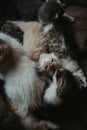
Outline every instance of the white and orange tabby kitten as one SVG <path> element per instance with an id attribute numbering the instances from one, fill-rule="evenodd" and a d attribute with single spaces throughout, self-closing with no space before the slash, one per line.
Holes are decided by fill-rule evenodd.
<path id="1" fill-rule="evenodd" d="M 25 127 L 29 129 L 32 129 L 41 125 L 47 125 L 47 127 L 53 129 L 57 128 L 58 126 L 49 121 L 44 120 L 37 121 L 37 118 L 34 117 L 34 115 L 33 116 L 31 110 L 35 110 L 36 107 L 39 107 L 42 104 L 42 96 L 43 96 L 43 103 L 45 103 L 45 104 L 59 105 L 60 103 L 62 103 L 62 95 L 65 95 L 70 92 L 70 89 L 69 88 L 72 88 L 73 86 L 78 86 L 79 85 L 81 87 L 83 85 L 85 88 L 87 84 L 86 84 L 86 78 L 84 77 L 83 71 L 79 68 L 79 65 L 77 64 L 77 62 L 72 60 L 72 58 L 70 56 L 67 56 L 66 58 L 63 58 L 61 59 L 56 56 L 53 53 L 47 54 L 46 51 L 43 51 L 45 54 L 42 53 L 42 51 L 39 51 L 39 54 L 37 60 L 34 60 L 38 62 L 31 61 L 35 59 L 31 57 L 33 57 L 32 48 L 28 48 L 29 46 L 34 45 L 32 46 L 35 53 L 37 51 L 38 52 L 39 49 L 45 50 L 43 48 L 44 46 L 48 44 L 46 41 L 46 36 L 49 31 L 45 33 L 44 28 L 41 27 L 42 29 L 41 30 L 36 30 L 36 33 L 33 33 L 33 35 L 30 35 L 32 31 L 32 28 L 31 31 L 29 30 L 28 25 L 27 28 L 25 28 L 26 22 L 23 22 L 23 25 L 22 25 L 22 22 L 17 22 L 17 25 L 20 27 L 20 25 L 23 26 L 25 28 L 24 37 L 26 36 L 25 43 L 23 47 L 17 40 L 3 33 L 0 33 L 0 73 L 5 82 L 4 89 L 6 94 L 7 101 L 10 104 L 10 107 L 14 113 L 20 117 L 20 121 L 24 124 Z M 45 75 L 49 76 L 48 73 L 51 70 L 52 67 L 55 68 L 54 71 L 52 74 L 51 78 L 52 80 L 50 80 L 49 86 L 45 89 L 45 92 L 44 95 L 43 94 L 44 89 L 46 87 L 46 82 L 48 81 L 45 78 L 39 77 L 39 75 L 36 73 L 36 70 L 37 64 L 39 67 L 38 67 L 43 76 L 43 70 L 45 72 Z M 64 43 L 64 39 L 62 37 L 61 48 L 66 48 Z M 40 35 L 37 35 L 41 33 L 41 35 L 43 35 L 43 40 L 41 42 Z M 29 24 L 32 25 L 36 23 L 31 23 L 28 22 L 27 25 Z M 32 26 L 33 30 L 35 29 L 36 25 L 35 26 Z M 33 37 L 38 39 L 34 39 L 34 41 L 32 42 Z M 28 36 L 28 33 L 30 31 L 29 36 Z M 40 27 L 40 25 L 39 24 L 37 24 Z M 27 31 L 27 35 L 25 35 Z M 78 79 L 79 79 L 79 82 L 78 82 Z M 65 88 L 66 88 L 66 91 L 65 91 Z M 75 80 L 77 78 L 77 80 Z M 15 22 L 16 25 L 16 22 Z M 22 28 L 23 31 L 23 28 Z M 28 42 L 31 41 L 31 42 Z M 35 42 L 38 41 L 38 42 Z M 27 50 L 30 49 L 30 50 Z M 35 35 L 35 37 L 34 36 Z M 26 41 L 27 40 L 27 42 Z"/>
<path id="2" fill-rule="evenodd" d="M 80 85 L 84 87 L 86 87 L 87 86 L 86 79 L 82 70 L 79 66 L 77 62 L 70 57 L 70 55 L 65 56 L 65 49 L 67 53 L 67 48 L 65 44 L 65 40 L 63 35 L 60 32 L 59 37 L 51 37 L 51 39 L 49 37 L 49 42 L 47 38 L 48 38 L 50 34 L 49 32 L 55 27 L 51 24 L 49 24 L 45 26 L 43 26 L 39 23 L 35 22 L 27 22 L 13 21 L 12 23 L 16 25 L 21 28 L 24 33 L 24 37 L 23 35 L 24 40 L 23 44 L 25 48 L 27 51 L 28 55 L 33 55 L 29 58 L 33 59 L 31 60 L 40 61 L 41 67 L 42 68 L 44 68 L 45 64 L 49 62 L 51 64 L 55 64 L 56 67 L 56 64 L 58 65 L 60 63 L 63 68 L 68 70 L 69 71 L 73 74 L 73 76 L 77 77 L 77 78 L 81 83 Z M 51 44 L 55 45 L 54 44 L 55 40 L 57 45 L 58 45 L 58 49 L 57 56 L 52 53 L 50 53 L 48 54 L 46 49 L 50 42 L 50 40 L 51 40 Z M 60 57 L 60 55 L 63 55 L 61 58 L 59 58 L 58 58 L 58 54 L 59 56 Z M 55 62 L 55 58 L 60 60 L 56 60 L 57 63 L 56 63 Z M 42 53 L 47 53 L 45 54 Z M 59 53 L 61 52 L 61 54 Z M 38 57 L 37 55 L 38 53 Z"/>
<path id="3" fill-rule="evenodd" d="M 28 129 L 33 129 L 38 127 L 42 125 L 42 126 L 45 125 L 49 128 L 53 129 L 58 128 L 58 125 L 46 120 L 39 120 L 31 113 L 35 110 L 40 106 L 42 106 L 42 98 L 44 90 L 45 86 L 46 88 L 46 82 L 47 82 L 43 77 L 43 79 L 39 76 L 37 71 L 36 70 L 37 63 L 36 63 L 30 59 L 24 47 L 15 39 L 11 37 L 6 34 L 0 32 L 0 73 L 2 78 L 5 82 L 3 91 L 6 101 L 13 113 L 17 115 L 22 124 Z M 49 84 L 50 86 L 50 83 Z"/>

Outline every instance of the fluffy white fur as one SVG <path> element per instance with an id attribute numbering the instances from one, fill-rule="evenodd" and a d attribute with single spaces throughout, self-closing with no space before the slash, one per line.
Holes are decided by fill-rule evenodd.
<path id="1" fill-rule="evenodd" d="M 52 23 L 45 26 L 44 25 L 44 29 L 43 27 L 45 33 L 47 33 L 53 28 L 53 24 Z"/>
<path id="2" fill-rule="evenodd" d="M 48 88 L 47 88 L 43 98 L 45 102 L 47 102 L 49 104 L 58 105 L 62 103 L 62 99 L 61 101 L 60 97 L 58 97 L 57 91 L 58 85 L 56 75 L 56 71 L 53 76 L 53 81 Z"/>
<path id="3" fill-rule="evenodd" d="M 18 115 L 22 115 L 25 116 L 27 114 L 28 108 L 32 104 L 34 104 L 34 96 L 35 96 L 33 92 L 35 88 L 34 89 L 34 85 L 36 88 L 38 83 L 38 82 L 35 81 L 40 81 L 37 77 L 37 76 L 34 69 L 35 65 L 35 63 L 30 60 L 26 54 L 26 53 L 21 45 L 21 44 L 17 43 L 19 42 L 9 36 L 6 35 L 2 33 L 0 33 L 0 39 L 5 40 L 15 49 L 16 53 L 19 51 L 19 53 L 22 52 L 24 52 L 23 55 L 20 56 L 20 60 L 17 67 L 13 70 L 9 72 L 5 75 L 3 75 L 4 77 L 5 82 L 6 82 L 5 86 L 5 90 L 7 95 L 11 100 L 15 106 L 16 106 L 18 111 Z M 36 86 L 35 85 L 36 83 Z"/>
<path id="4" fill-rule="evenodd" d="M 19 44 L 17 40 L 12 38 L 6 34 L 0 33 L 0 39 L 5 40 L 13 49 L 18 59 L 17 64 L 15 63 L 16 64 L 14 69 L 12 69 L 6 72 L 5 74 L 1 73 L 2 76 L 4 77 L 5 83 L 4 89 L 8 100 L 12 108 L 16 108 L 15 109 L 13 112 L 19 116 L 21 121 L 24 125 L 26 128 L 30 128 L 31 129 L 37 127 L 37 126 L 46 124 L 49 128 L 53 128 L 57 127 L 56 125 L 48 121 L 39 121 L 35 119 L 32 115 L 30 111 L 30 108 L 34 108 L 39 106 L 40 104 L 41 106 L 42 93 L 45 86 L 44 81 L 41 80 L 37 75 L 34 68 L 35 68 L 35 63 L 29 59 L 26 52 L 21 44 Z M 10 58 L 9 61 L 10 63 Z"/>

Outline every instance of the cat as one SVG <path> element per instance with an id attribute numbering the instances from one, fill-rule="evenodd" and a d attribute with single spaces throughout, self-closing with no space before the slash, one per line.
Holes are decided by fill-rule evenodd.
<path id="1" fill-rule="evenodd" d="M 58 66 L 57 67 L 54 71 L 51 77 L 51 79 L 49 78 L 50 81 L 48 82 L 44 76 L 46 77 L 46 75 L 50 70 L 52 68 L 47 68 L 47 71 L 41 72 L 40 67 L 43 70 L 43 69 L 40 64 L 42 64 L 41 59 L 43 59 L 43 57 L 46 61 L 45 54 L 42 57 L 39 62 L 37 63 L 31 60 L 27 54 L 27 52 L 23 46 L 15 39 L 11 37 L 6 34 L 2 33 L 0 33 L 0 75 L 1 74 L 3 79 L 5 82 L 3 89 L 4 98 L 6 103 L 9 107 L 13 114 L 14 113 L 18 118 L 18 119 L 26 129 L 35 129 L 40 127 L 43 126 L 47 128 L 55 129 L 59 129 L 59 128 L 58 124 L 55 124 L 51 122 L 48 120 L 38 120 L 38 118 L 32 114 L 38 107 L 42 106 L 43 108 L 44 104 L 47 104 L 60 105 L 62 102 L 62 96 L 67 94 L 66 91 L 66 86 L 69 88 L 67 92 L 69 93 L 72 89 L 71 89 L 73 86 L 72 82 L 76 88 L 77 84 L 76 81 L 73 76 L 70 72 L 62 68 L 62 66 L 59 67 L 59 64 L 61 63 L 55 64 L 59 59 L 52 53 L 48 55 L 54 59 L 55 57 L 56 62 L 53 62 L 53 67 L 52 65 L 50 66 L 55 68 L 54 65 Z M 38 63 L 39 65 L 38 69 L 37 70 Z M 47 77 L 48 78 L 48 74 Z"/>
<path id="2" fill-rule="evenodd" d="M 57 106 L 64 102 L 65 98 L 68 96 L 73 95 L 73 90 L 72 92 L 73 88 L 75 93 L 76 89 L 81 89 L 83 85 L 85 88 L 86 86 L 86 80 L 84 76 L 83 71 L 80 69 L 78 63 L 72 60 L 72 59 L 69 55 L 65 57 L 64 49 L 66 53 L 67 49 L 64 43 L 64 38 L 63 36 L 62 38 L 60 34 L 61 43 L 58 42 L 60 49 L 59 47 L 60 51 L 62 49 L 61 53 L 59 53 L 59 56 L 54 55 L 56 54 L 50 53 L 49 54 L 45 51 L 42 52 L 44 53 L 40 53 L 37 61 L 32 60 L 31 56 L 29 56 L 31 52 L 28 52 L 28 50 L 26 50 L 25 46 L 20 44 L 18 41 L 5 34 L 0 33 L 1 45 L 1 50 L 0 48 L 1 53 L 0 60 L 0 72 L 2 75 L 4 81 L 5 79 L 5 84 L 4 88 L 6 93 L 6 101 L 9 105 L 9 106 L 13 113 L 14 113 L 19 117 L 21 122 L 25 127 L 25 128 L 32 129 L 42 125 L 47 125 L 48 128 L 58 128 L 58 125 L 46 120 L 42 120 L 38 121 L 38 119 L 32 115 L 32 111 L 30 110 L 34 110 L 33 111 L 41 105 L 46 104 L 56 105 Z M 41 30 L 36 33 L 33 33 L 32 37 L 33 39 L 34 34 L 38 37 L 38 32 L 40 33 L 42 29 L 43 35 L 46 41 L 46 37 L 49 33 L 49 29 L 47 33 L 44 30 L 44 26 L 43 28 L 41 24 Z M 42 42 L 43 44 L 38 44 L 43 48 L 45 42 Z M 26 37 L 29 38 L 27 43 L 29 46 L 29 41 L 30 37 Z M 21 86 L 20 89 L 16 86 Z M 34 45 L 36 41 L 35 42 L 35 38 L 33 44 Z M 48 44 L 47 40 L 46 42 L 46 46 Z M 26 28 L 27 31 L 30 28 Z M 60 54 L 63 54 L 61 58 Z M 40 47 L 37 43 L 38 48 Z M 27 96 L 22 96 L 25 94 Z M 24 24 L 23 22 L 23 26 L 24 28 Z M 27 84 L 29 85 L 27 88 Z M 34 27 L 33 25 L 32 28 Z M 22 85 L 25 84 L 24 86 Z"/>
<path id="3" fill-rule="evenodd" d="M 49 23 L 48 25 L 44 26 L 40 25 L 42 24 L 37 23 L 37 28 L 41 29 L 40 30 L 36 29 L 35 25 L 34 27 L 35 22 L 28 22 L 12 21 L 12 23 L 16 25 L 21 28 L 21 29 L 24 33 L 24 34 L 23 38 L 25 39 L 23 43 L 24 46 L 27 51 L 28 55 L 32 54 L 34 56 L 35 54 L 35 57 L 38 52 L 39 54 L 37 60 L 34 61 L 37 61 L 39 64 L 39 69 L 46 74 L 47 74 L 46 70 L 48 67 L 49 73 L 48 73 L 52 78 L 54 70 L 60 66 L 65 69 L 71 72 L 77 81 L 78 82 L 78 86 L 81 90 L 82 86 L 85 87 L 87 86 L 86 79 L 84 73 L 78 64 L 69 54 L 67 47 L 65 43 L 65 39 L 60 29 L 59 32 L 55 31 L 55 27 L 51 24 Z M 46 49 L 44 49 L 44 45 L 49 46 L 49 51 L 49 52 Z M 38 45 L 37 52 L 36 54 L 36 49 L 35 45 Z M 30 47 L 31 45 L 34 51 L 30 51 L 31 47 Z M 41 35 L 42 41 L 40 38 L 40 32 L 42 36 Z M 40 48 L 44 51 L 39 51 L 39 49 Z M 50 53 L 48 53 L 50 52 L 54 52 L 56 54 Z M 32 30 L 36 30 L 37 33 L 33 33 L 36 32 Z M 31 37 L 32 39 L 33 37 L 33 43 L 32 41 Z M 34 60 L 34 58 L 30 58 L 33 60 Z M 31 33 L 32 35 L 32 36 L 30 35 Z M 32 28 L 31 26 L 32 24 Z M 51 66 L 52 64 L 52 68 Z M 37 39 L 39 40 L 36 40 Z M 43 42 L 44 41 L 46 42 Z M 54 48 L 55 47 L 57 48 Z"/>
<path id="4" fill-rule="evenodd" d="M 15 22 L 11 22 L 21 28 L 24 33 L 23 39 L 24 37 L 24 41 L 23 43 L 28 53 L 28 54 L 32 54 L 34 57 L 34 55 L 37 56 L 37 53 L 39 54 L 37 60 L 34 61 L 38 61 L 40 59 L 41 53 L 43 56 L 43 53 L 48 53 L 48 51 L 47 51 L 45 47 L 47 47 L 49 44 L 49 50 L 50 50 L 49 52 L 52 52 L 53 50 L 51 50 L 51 46 L 55 45 L 56 43 L 56 47 L 57 51 L 55 49 L 54 52 L 55 50 L 55 55 L 57 55 L 57 59 L 59 57 L 61 63 L 63 67 L 73 73 L 73 75 L 74 75 L 81 79 L 81 82 L 83 82 L 83 86 L 85 87 L 87 86 L 86 81 L 86 79 L 82 70 L 80 70 L 80 68 L 77 62 L 73 60 L 69 54 L 68 55 L 68 51 L 65 43 L 65 39 L 61 31 L 59 29 L 59 31 L 58 35 L 56 31 L 54 31 L 54 26 L 49 26 L 52 24 L 45 25 L 47 26 L 42 26 L 42 25 L 36 22 L 27 22 L 13 21 Z M 49 58 L 50 56 L 52 60 L 52 54 L 47 54 L 48 60 L 50 63 Z M 42 51 L 38 51 L 40 50 L 40 47 Z M 34 58 L 30 58 L 33 60 L 34 60 Z M 36 33 L 34 33 L 35 31 L 36 29 Z M 36 27 L 33 26 L 35 25 Z M 33 49 L 34 51 L 31 50 Z M 36 28 L 37 26 L 37 30 Z M 36 51 L 37 48 L 37 52 Z M 55 60 L 55 56 L 54 57 Z"/>
<path id="5" fill-rule="evenodd" d="M 40 106 L 41 106 L 42 102 L 42 98 L 44 91 L 45 86 L 46 88 L 47 81 L 43 78 L 44 79 L 40 78 L 40 77 L 36 71 L 36 62 L 32 61 L 27 54 L 27 53 L 23 46 L 15 39 L 11 37 L 6 34 L 0 32 L 0 73 L 2 77 L 2 78 L 5 82 L 3 90 L 4 98 L 10 109 L 18 118 L 19 116 L 19 121 L 24 125 L 26 129 L 33 129 L 42 125 L 46 125 L 48 129 L 49 128 L 53 128 L 51 129 L 58 128 L 58 126 L 57 125 L 49 121 L 45 120 L 40 120 L 40 122 L 37 118 L 36 119 L 32 113 L 32 112 Z M 49 83 L 48 85 L 50 85 Z"/>
<path id="6" fill-rule="evenodd" d="M 22 44 L 21 44 L 15 39 L 3 33 L 0 33 L 0 73 L 2 77 L 2 78 L 5 82 L 4 89 L 3 89 L 5 92 L 4 97 L 6 102 L 13 113 L 18 117 L 19 117 L 19 121 L 23 124 L 26 129 L 33 129 L 37 128 L 41 126 L 47 126 L 47 128 L 55 129 L 60 127 L 58 125 L 46 120 L 38 120 L 38 118 L 33 115 L 32 116 L 32 112 L 42 105 L 43 108 L 44 104 L 50 104 L 58 106 L 59 105 L 63 102 L 65 97 L 70 94 L 70 91 L 72 94 L 72 89 L 74 89 L 78 88 L 78 83 L 72 73 L 64 68 L 63 67 L 59 58 L 52 53 L 46 54 L 48 53 L 41 54 L 39 59 L 38 62 L 36 62 L 30 59 L 26 50 Z M 49 73 L 52 72 L 51 74 Z"/>
<path id="7" fill-rule="evenodd" d="M 60 60 L 63 67 L 64 68 L 68 70 L 69 71 L 81 81 L 81 85 L 84 87 L 86 87 L 87 85 L 86 80 L 86 76 L 85 78 L 84 73 L 78 64 L 77 61 L 76 61 L 72 58 L 73 56 L 69 53 L 71 53 L 66 44 L 68 43 L 69 48 L 70 46 L 70 50 L 72 45 L 72 47 L 73 48 L 76 48 L 75 49 L 77 52 L 78 54 L 78 50 L 75 44 L 75 47 L 74 47 L 74 43 L 73 38 L 72 39 L 73 35 L 74 34 L 69 34 L 70 33 L 71 33 L 70 29 L 67 28 L 71 28 L 72 29 L 70 24 L 75 20 L 75 18 L 66 14 L 64 9 L 64 5 L 62 4 L 60 0 L 47 0 L 41 8 L 39 13 L 38 14 L 39 19 L 40 23 L 42 23 L 44 27 L 43 27 L 45 32 L 47 36 L 47 41 L 49 45 L 49 48 L 50 52 L 54 51 L 57 56 Z M 72 38 L 71 39 L 73 40 L 68 41 L 66 41 L 66 39 L 67 35 L 68 37 L 67 39 Z M 73 53 L 75 52 L 74 49 L 73 49 Z M 66 29 L 66 33 L 65 31 Z"/>

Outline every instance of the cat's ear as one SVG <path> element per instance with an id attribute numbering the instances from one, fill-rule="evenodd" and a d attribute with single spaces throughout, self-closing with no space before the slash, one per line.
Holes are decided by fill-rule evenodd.
<path id="1" fill-rule="evenodd" d="M 5 43 L 5 41 L 0 39 L 0 60 L 1 62 L 8 53 L 9 51 L 9 45 L 8 45 L 6 41 Z"/>

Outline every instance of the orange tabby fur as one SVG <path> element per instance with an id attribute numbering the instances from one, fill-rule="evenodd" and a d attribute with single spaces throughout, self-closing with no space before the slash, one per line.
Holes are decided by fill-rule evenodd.
<path id="1" fill-rule="evenodd" d="M 43 27 L 40 23 L 36 22 L 27 22 L 13 21 L 12 23 L 20 27 L 20 28 L 24 33 L 23 40 L 23 44 L 25 47 L 25 48 L 27 51 L 30 58 L 35 61 L 38 61 L 40 54 L 43 53 L 47 52 L 47 44 L 45 35 L 46 35 L 43 29 Z"/>

